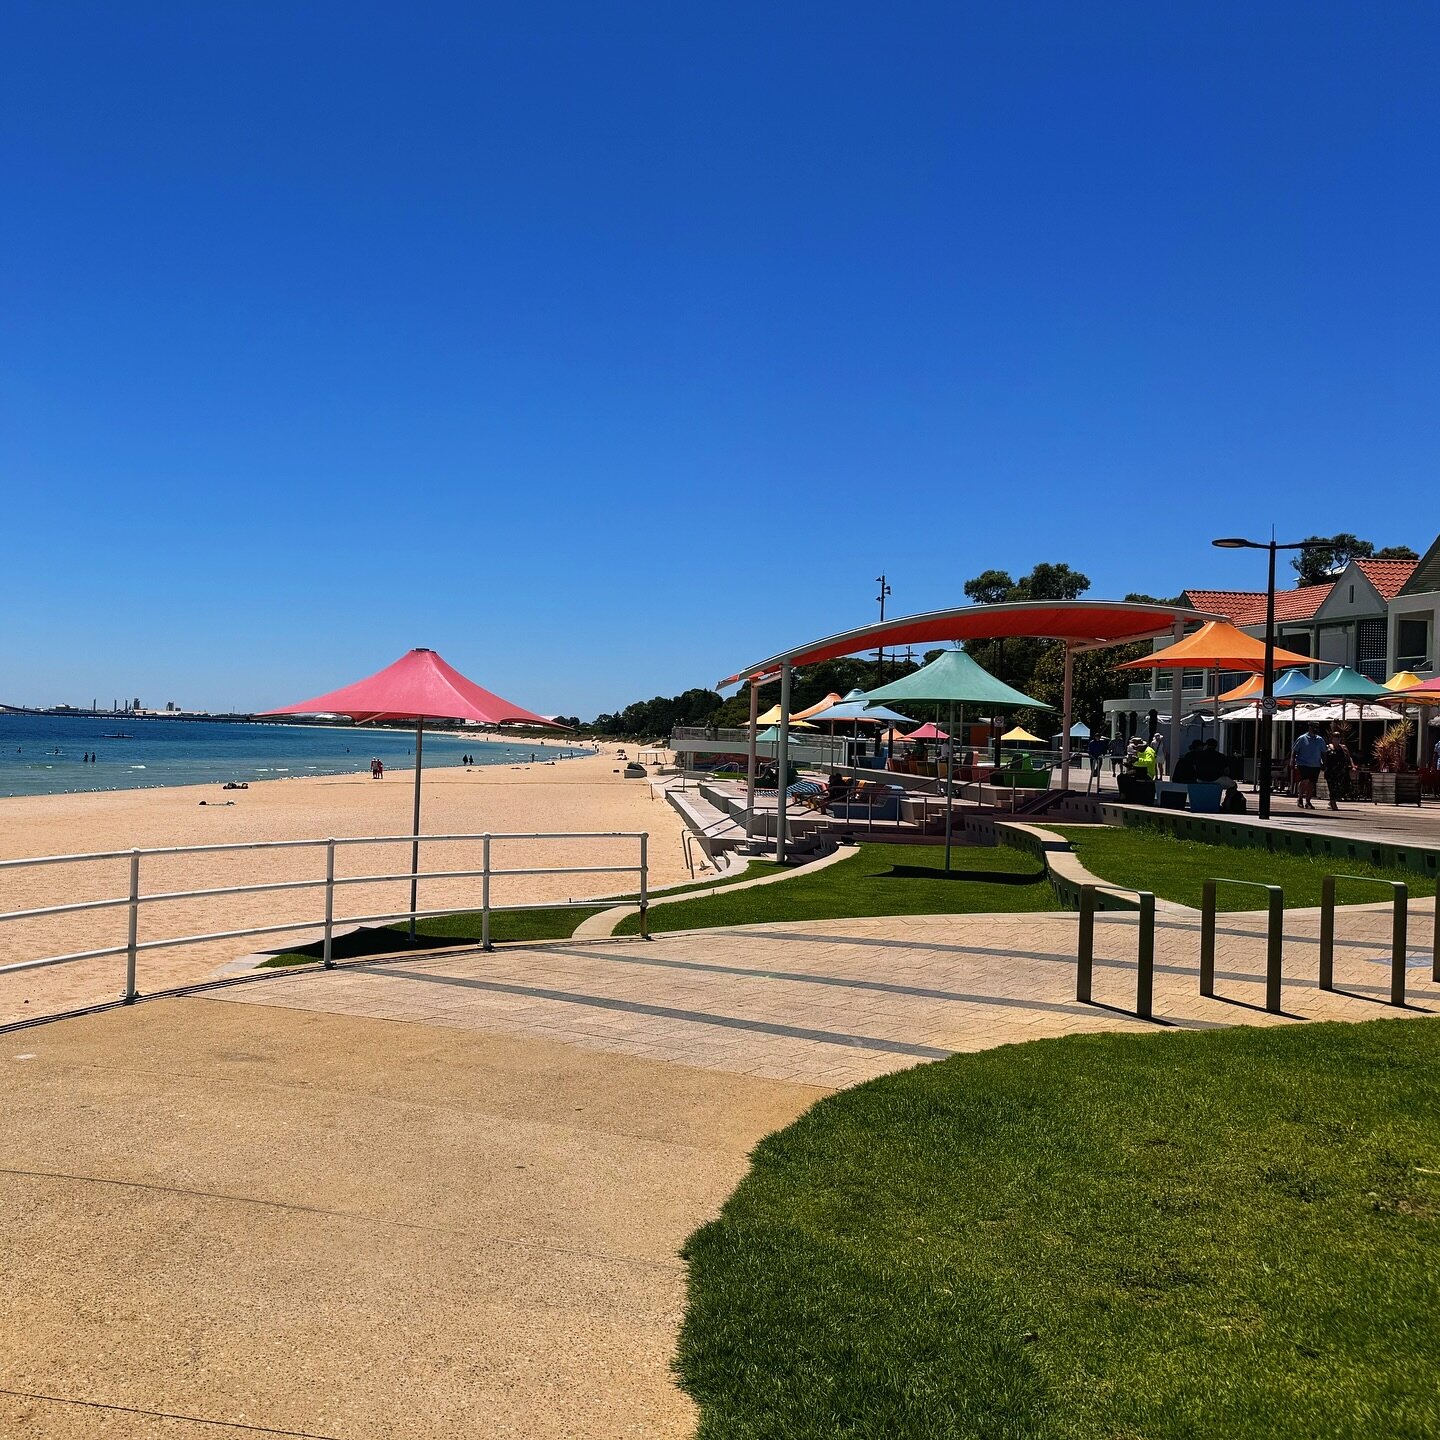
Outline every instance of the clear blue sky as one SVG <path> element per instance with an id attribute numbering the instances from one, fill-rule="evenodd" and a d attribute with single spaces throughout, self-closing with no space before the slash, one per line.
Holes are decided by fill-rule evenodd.
<path id="1" fill-rule="evenodd" d="M 712 680 L 757 655 L 873 618 L 874 575 L 890 574 L 893 614 L 960 603 L 963 580 L 982 569 L 1064 560 L 1092 576 L 1095 595 L 1262 583 L 1260 557 L 1210 550 L 1212 534 L 1343 530 L 1423 548 L 1440 526 L 1440 9 L 1428 4 L 688 4 L 12 3 L 0 28 L 0 461 L 8 536 L 1 576 L 0 701 L 81 702 L 123 694 L 215 707 L 280 704 L 359 677 L 421 643 L 522 704 L 580 715 Z"/>

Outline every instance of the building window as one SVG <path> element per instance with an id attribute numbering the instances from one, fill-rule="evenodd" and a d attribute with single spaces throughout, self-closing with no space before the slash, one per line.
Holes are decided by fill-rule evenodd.
<path id="1" fill-rule="evenodd" d="M 1403 670 L 1413 670 L 1429 668 L 1431 662 L 1430 647 L 1429 621 L 1426 617 L 1399 618 L 1397 625 L 1397 643 L 1396 658 L 1397 668 Z"/>

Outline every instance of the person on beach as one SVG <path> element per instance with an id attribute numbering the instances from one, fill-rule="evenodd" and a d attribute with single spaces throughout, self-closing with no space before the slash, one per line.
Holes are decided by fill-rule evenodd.
<path id="1" fill-rule="evenodd" d="M 1305 733 L 1296 740 L 1292 749 L 1291 757 L 1297 768 L 1299 778 L 1297 788 L 1298 793 L 1297 808 L 1313 809 L 1313 799 L 1327 749 L 1327 743 L 1320 734 L 1318 725 L 1312 722 Z"/>

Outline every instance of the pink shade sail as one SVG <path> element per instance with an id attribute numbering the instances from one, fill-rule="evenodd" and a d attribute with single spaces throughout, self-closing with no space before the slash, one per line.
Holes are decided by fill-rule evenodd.
<path id="1" fill-rule="evenodd" d="M 493 725 L 515 723 L 559 729 L 568 728 L 496 695 L 466 678 L 431 649 L 415 648 L 379 672 L 343 688 L 285 707 L 263 713 L 270 715 L 341 714 L 361 722 L 432 719 L 458 719 Z"/>

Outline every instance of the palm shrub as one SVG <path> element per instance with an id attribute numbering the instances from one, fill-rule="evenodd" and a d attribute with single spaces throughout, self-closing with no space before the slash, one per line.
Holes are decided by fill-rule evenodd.
<path id="1" fill-rule="evenodd" d="M 1381 737 L 1373 743 L 1372 756 L 1378 769 L 1385 772 L 1402 773 L 1407 769 L 1407 745 L 1413 730 L 1413 722 L 1408 718 L 1404 718 L 1387 727 Z"/>

